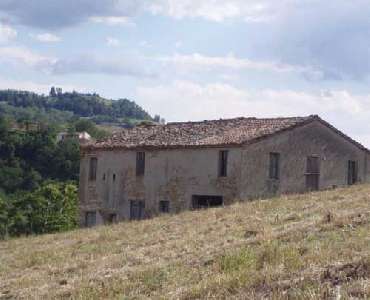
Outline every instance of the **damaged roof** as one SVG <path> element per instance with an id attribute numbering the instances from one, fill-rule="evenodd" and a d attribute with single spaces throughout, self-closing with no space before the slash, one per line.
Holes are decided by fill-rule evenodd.
<path id="1" fill-rule="evenodd" d="M 231 119 L 209 120 L 198 122 L 185 122 L 169 123 L 165 125 L 140 125 L 130 129 L 124 129 L 105 139 L 101 140 L 81 146 L 84 150 L 94 149 L 111 150 L 115 149 L 160 148 L 180 148 L 213 147 L 238 146 L 256 141 L 279 132 L 292 129 L 298 126 L 302 126 L 315 120 L 318 120 L 358 146 L 367 151 L 367 149 L 315 115 L 304 117 L 272 118 L 243 118 L 245 117 Z"/>

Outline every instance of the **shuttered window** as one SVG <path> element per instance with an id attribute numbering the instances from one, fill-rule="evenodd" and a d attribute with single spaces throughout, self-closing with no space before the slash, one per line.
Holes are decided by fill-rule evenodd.
<path id="1" fill-rule="evenodd" d="M 318 174 L 320 173 L 319 158 L 320 157 L 314 156 L 309 156 L 307 159 L 307 164 L 306 173 L 309 174 Z"/>
<path id="2" fill-rule="evenodd" d="M 270 153 L 270 159 L 269 174 L 269 178 L 278 180 L 280 176 L 280 153 Z"/>
<path id="3" fill-rule="evenodd" d="M 320 180 L 320 158 L 317 156 L 309 156 L 308 158 L 307 156 L 306 169 L 306 189 L 309 191 L 314 191 L 319 190 Z"/>
<path id="4" fill-rule="evenodd" d="M 143 176 L 145 172 L 145 152 L 137 152 L 136 157 L 136 175 L 139 176 Z"/>
<path id="5" fill-rule="evenodd" d="M 97 168 L 97 158 L 90 158 L 89 171 L 89 181 L 94 181 L 96 180 Z"/>
<path id="6" fill-rule="evenodd" d="M 223 150 L 219 152 L 219 177 L 227 177 L 228 161 L 228 150 Z"/>

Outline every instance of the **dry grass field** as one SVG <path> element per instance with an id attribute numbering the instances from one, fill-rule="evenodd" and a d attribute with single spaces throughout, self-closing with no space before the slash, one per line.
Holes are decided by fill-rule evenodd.
<path id="1" fill-rule="evenodd" d="M 185 213 L 138 222 L 123 223 L 108 227 L 80 230 L 59 234 L 14 239 L 0 242 L 0 299 L 166 299 L 366 299 L 370 299 L 370 185 L 303 195 L 295 195 L 267 200 L 236 204 L 230 207 Z"/>

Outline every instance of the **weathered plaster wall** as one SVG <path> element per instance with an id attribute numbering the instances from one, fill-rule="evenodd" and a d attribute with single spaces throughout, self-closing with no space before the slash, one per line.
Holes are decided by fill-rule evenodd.
<path id="1" fill-rule="evenodd" d="M 370 183 L 370 153 L 366 153 L 365 155 L 366 159 L 366 182 Z"/>
<path id="2" fill-rule="evenodd" d="M 177 212 L 191 208 L 192 202 L 192 195 L 202 195 L 223 196 L 226 205 L 239 196 L 241 148 L 229 148 L 228 176 L 224 178 L 218 178 L 218 171 L 219 151 L 225 149 L 194 149 L 146 151 L 145 175 L 141 177 L 136 177 L 136 151 L 119 150 L 115 151 L 101 151 L 84 155 L 81 161 L 80 195 L 81 203 L 81 222 L 83 218 L 83 212 L 96 210 L 103 207 L 102 216 L 112 213 L 117 213 L 119 220 L 129 219 L 130 209 L 130 200 L 145 200 L 145 212 L 147 217 L 158 214 L 160 200 L 170 200 L 170 212 Z M 90 157 L 98 157 L 97 178 L 95 182 L 89 182 L 88 175 L 89 161 Z M 113 173 L 117 178 L 113 182 Z"/>
<path id="3" fill-rule="evenodd" d="M 307 156 L 315 155 L 320 157 L 320 190 L 347 185 L 348 160 L 358 161 L 358 174 L 360 182 L 370 181 L 370 155 L 319 122 L 314 122 L 304 126 L 281 133 L 253 144 L 238 148 L 229 148 L 228 177 L 218 178 L 218 164 L 220 148 L 156 150 L 146 151 L 145 176 L 136 177 L 136 151 L 119 150 L 115 151 L 99 151 L 95 153 L 84 154 L 81 160 L 80 183 L 81 224 L 84 219 L 84 211 L 97 211 L 97 223 L 101 224 L 111 214 L 117 214 L 118 220 L 126 220 L 130 218 L 130 200 L 145 200 L 145 217 L 150 217 L 158 214 L 160 200 L 170 200 L 170 212 L 177 212 L 192 208 L 192 195 L 200 195 L 223 196 L 226 205 L 238 199 L 252 199 L 284 193 L 306 192 L 306 164 Z M 269 152 L 280 152 L 280 180 L 269 180 Z M 88 182 L 89 157 L 98 157 L 97 177 L 95 182 Z"/>
<path id="4" fill-rule="evenodd" d="M 347 172 L 348 160 L 354 160 L 359 162 L 359 179 L 362 183 L 366 180 L 365 157 L 365 152 L 354 145 L 325 126 L 318 122 L 314 122 L 305 126 L 289 131 L 284 132 L 254 144 L 245 146 L 243 151 L 242 168 L 241 198 L 246 199 L 260 197 L 266 197 L 275 194 L 272 187 L 276 187 L 276 194 L 287 193 L 298 193 L 306 191 L 306 176 L 305 178 L 307 156 L 316 155 L 320 156 L 320 189 L 332 188 L 335 186 L 343 186 L 347 184 Z M 269 156 L 270 152 L 276 152 L 280 153 L 280 180 L 276 181 L 269 179 Z"/>

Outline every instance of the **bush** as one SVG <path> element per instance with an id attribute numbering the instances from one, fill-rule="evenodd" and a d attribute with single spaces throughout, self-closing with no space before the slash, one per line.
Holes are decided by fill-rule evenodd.
<path id="1" fill-rule="evenodd" d="M 69 230 L 77 227 L 78 202 L 77 197 L 77 188 L 75 184 L 71 183 L 48 182 L 39 187 L 33 192 L 26 193 L 26 192 L 15 195 L 6 199 L 3 197 L 0 198 L 0 237 L 4 238 L 9 235 L 37 234 L 44 233 L 51 233 Z"/>

